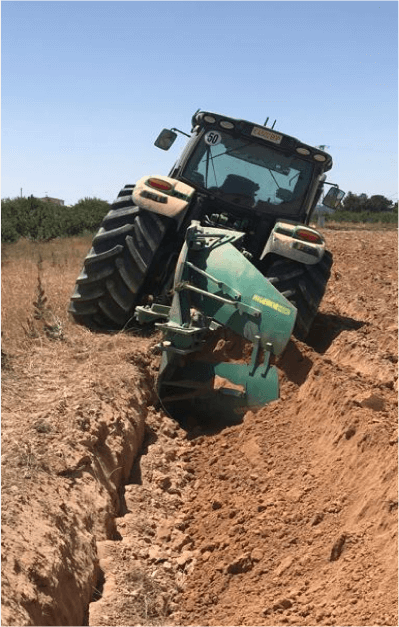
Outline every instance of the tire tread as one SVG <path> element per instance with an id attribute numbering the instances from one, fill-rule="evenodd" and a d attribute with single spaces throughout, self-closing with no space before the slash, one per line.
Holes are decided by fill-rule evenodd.
<path id="1" fill-rule="evenodd" d="M 294 336 L 301 340 L 306 339 L 311 327 L 326 289 L 326 286 L 330 276 L 333 259 L 331 252 L 326 250 L 320 262 L 314 265 L 306 265 L 289 259 L 281 258 L 274 261 L 264 274 L 273 285 L 279 291 L 297 308 L 297 317 L 293 332 Z"/>
<path id="2" fill-rule="evenodd" d="M 70 300 L 69 311 L 77 322 L 91 329 L 123 329 L 131 320 L 135 306 L 145 290 L 154 257 L 159 249 L 170 222 L 168 218 L 142 210 L 134 205 L 132 197 L 133 185 L 127 185 L 119 193 L 117 198 L 104 218 L 100 227 L 93 239 L 92 246 L 84 261 L 82 270 L 76 281 L 74 290 Z"/>

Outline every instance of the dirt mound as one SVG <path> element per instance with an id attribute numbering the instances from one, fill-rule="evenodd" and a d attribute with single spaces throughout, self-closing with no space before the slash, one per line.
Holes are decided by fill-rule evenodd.
<path id="1" fill-rule="evenodd" d="M 374 394 L 346 371 L 316 358 L 306 382 L 299 388 L 289 385 L 281 399 L 256 414 L 248 413 L 243 424 L 211 438 L 204 436 L 197 441 L 192 460 L 193 465 L 200 469 L 194 504 L 185 507 L 195 515 L 187 531 L 197 539 L 197 563 L 182 599 L 179 624 L 249 625 L 308 624 L 396 624 L 395 606 L 397 593 L 396 566 L 396 459 L 392 449 L 397 443 L 394 399 L 379 387 Z"/>
<path id="2" fill-rule="evenodd" d="M 132 355 L 130 342 L 123 335 L 112 339 L 94 338 L 84 330 L 76 330 L 78 340 L 55 345 L 43 339 L 30 352 L 29 356 L 13 356 L 13 369 L 3 376 L 2 423 L 2 496 L 3 624 L 80 624 L 98 577 L 96 540 L 115 537 L 115 517 L 120 510 L 120 486 L 127 478 L 142 441 L 149 400 L 153 394 L 141 364 L 149 362 L 144 354 L 140 362 L 140 346 Z M 75 604 L 69 604 L 68 598 L 78 599 Z"/>
<path id="3" fill-rule="evenodd" d="M 87 244 L 74 239 L 63 253 L 61 243 L 49 243 L 38 249 L 25 243 L 9 248 L 3 271 L 2 299 L 3 317 L 2 577 L 3 625 L 188 625 L 397 625 L 397 303 L 396 234 L 392 231 L 325 230 L 335 261 L 327 293 L 307 344 L 292 340 L 278 363 L 282 397 L 258 412 L 247 412 L 242 423 L 222 428 L 214 415 L 200 423 L 188 420 L 184 429 L 159 410 L 153 384 L 158 359 L 154 352 L 155 338 L 95 335 L 71 323 L 64 314 Z"/>

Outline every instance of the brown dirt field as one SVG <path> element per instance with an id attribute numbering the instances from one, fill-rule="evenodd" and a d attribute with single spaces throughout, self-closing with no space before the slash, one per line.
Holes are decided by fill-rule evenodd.
<path id="1" fill-rule="evenodd" d="M 255 412 L 247 412 L 242 423 L 223 428 L 212 415 L 201 424 L 189 421 L 184 429 L 160 410 L 153 386 L 159 359 L 154 350 L 158 337 L 94 334 L 73 324 L 66 312 L 70 293 L 90 242 L 82 238 L 38 244 L 24 241 L 2 248 L 2 625 L 397 625 L 397 499 L 397 233 L 392 230 L 370 230 L 331 225 L 323 230 L 334 256 L 333 275 L 307 344 L 292 339 L 278 363 L 282 398 Z"/>

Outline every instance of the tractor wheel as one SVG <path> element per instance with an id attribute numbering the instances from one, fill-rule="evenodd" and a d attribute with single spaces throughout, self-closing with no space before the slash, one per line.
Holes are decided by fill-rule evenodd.
<path id="1" fill-rule="evenodd" d="M 325 251 L 323 257 L 319 263 L 312 265 L 307 265 L 284 258 L 278 258 L 272 263 L 264 274 L 276 289 L 284 295 L 297 309 L 297 317 L 293 332 L 294 336 L 301 340 L 305 340 L 309 332 L 325 292 L 327 283 L 330 276 L 333 259 L 331 252 Z"/>
<path id="2" fill-rule="evenodd" d="M 154 258 L 160 246 L 170 222 L 169 218 L 142 210 L 135 206 L 132 199 L 133 185 L 127 185 L 120 193 L 102 223 L 92 242 L 92 247 L 85 259 L 81 273 L 78 277 L 70 302 L 69 311 L 77 322 L 92 329 L 120 329 L 126 327 L 132 318 L 134 308 L 145 293 L 147 280 Z"/>

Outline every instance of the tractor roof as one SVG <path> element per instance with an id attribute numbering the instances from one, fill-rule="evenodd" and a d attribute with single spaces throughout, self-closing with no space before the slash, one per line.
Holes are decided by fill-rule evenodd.
<path id="1" fill-rule="evenodd" d="M 200 128 L 207 127 L 212 128 L 219 127 L 222 129 L 239 132 L 241 134 L 250 136 L 255 140 L 263 140 L 268 144 L 286 150 L 294 151 L 314 163 L 316 161 L 323 171 L 327 171 L 331 169 L 332 165 L 332 157 L 325 151 L 313 146 L 306 144 L 294 137 L 273 129 L 264 125 L 258 124 L 245 120 L 234 118 L 216 113 L 203 111 L 197 111 L 192 118 L 192 130 L 199 126 Z"/>

